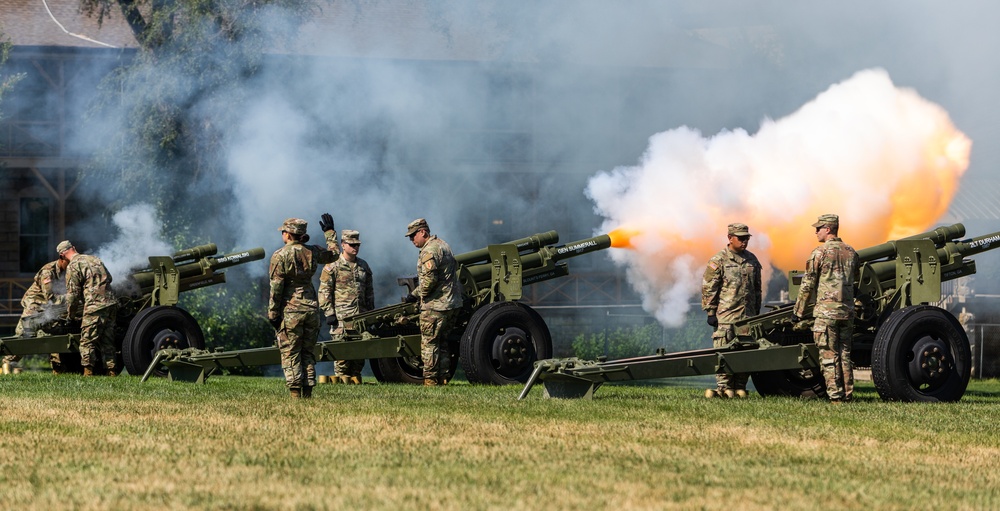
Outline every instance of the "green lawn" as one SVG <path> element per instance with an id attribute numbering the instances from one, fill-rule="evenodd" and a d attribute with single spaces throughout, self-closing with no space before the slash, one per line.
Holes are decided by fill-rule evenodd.
<path id="1" fill-rule="evenodd" d="M 456 384 L 439 389 L 400 385 L 321 386 L 311 401 L 291 401 L 279 379 L 212 376 L 204 386 L 153 380 L 141 385 L 137 377 L 89 378 L 30 373 L 0 377 L 0 501 L 5 509 L 345 509 L 462 509 L 995 509 L 1000 508 L 1000 380 L 974 381 L 960 404 L 883 403 L 869 384 L 861 383 L 855 403 L 836 407 L 823 402 L 753 397 L 734 401 L 703 399 L 702 388 L 680 380 L 668 385 L 604 386 L 593 401 L 542 399 L 540 384 L 525 401 L 516 401 L 520 387 L 485 387 Z"/>

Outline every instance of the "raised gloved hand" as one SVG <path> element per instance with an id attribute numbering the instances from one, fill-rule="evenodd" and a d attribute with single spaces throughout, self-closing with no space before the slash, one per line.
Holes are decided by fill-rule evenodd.
<path id="1" fill-rule="evenodd" d="M 410 294 L 408 294 L 403 297 L 403 303 L 415 303 L 419 301 L 419 299 L 416 295 Z"/>
<path id="2" fill-rule="evenodd" d="M 716 315 L 712 314 L 707 316 L 707 324 L 713 327 L 714 328 L 718 327 L 718 320 Z"/>
<path id="3" fill-rule="evenodd" d="M 330 231 L 335 229 L 334 225 L 334 221 L 332 217 L 329 213 L 324 213 L 321 217 L 319 224 L 320 228 L 324 232 Z"/>
<path id="4" fill-rule="evenodd" d="M 328 325 L 334 328 L 338 327 L 339 321 L 336 315 L 326 316 L 326 321 Z"/>
<path id="5" fill-rule="evenodd" d="M 282 319 L 280 318 L 276 318 L 278 319 L 270 319 L 268 320 L 269 322 L 276 332 L 280 330 L 282 323 Z"/>

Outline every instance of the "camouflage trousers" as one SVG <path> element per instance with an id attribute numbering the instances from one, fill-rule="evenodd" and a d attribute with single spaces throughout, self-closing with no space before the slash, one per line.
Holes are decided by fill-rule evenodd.
<path id="1" fill-rule="evenodd" d="M 441 381 L 449 375 L 451 362 L 447 337 L 454 324 L 459 311 L 458 309 L 444 311 L 422 310 L 419 317 L 421 336 L 421 356 L 423 364 L 423 376 L 425 381 Z"/>
<path id="2" fill-rule="evenodd" d="M 721 374 L 716 374 L 717 390 L 721 392 L 727 390 L 745 390 L 749 376 L 746 374 L 731 374 L 723 373 Z M 724 347 L 732 343 L 736 339 L 735 327 L 731 324 L 720 323 L 712 335 L 713 347 L 718 348 Z"/>
<path id="3" fill-rule="evenodd" d="M 112 306 L 100 309 L 91 313 L 85 313 L 82 320 L 79 347 L 81 359 L 81 366 L 95 368 L 99 367 L 99 362 L 103 361 L 107 370 L 116 370 L 116 351 L 114 339 L 114 333 L 117 308 Z"/>
<path id="4" fill-rule="evenodd" d="M 365 364 L 365 360 L 336 360 L 334 363 L 336 376 L 356 376 L 360 377 Z M 344 330 L 342 326 L 330 329 L 331 339 L 332 342 L 344 342 L 345 340 L 343 333 Z"/>
<path id="5" fill-rule="evenodd" d="M 288 388 L 312 387 L 316 385 L 316 375 L 315 371 L 316 357 L 315 351 L 320 329 L 320 315 L 318 310 L 306 312 L 286 312 L 283 317 L 283 321 L 277 335 L 277 343 L 281 356 L 282 367 Z"/>
<path id="6" fill-rule="evenodd" d="M 852 400 L 854 382 L 851 361 L 851 353 L 853 326 L 852 320 L 840 320 L 817 318 L 812 329 L 815 343 L 819 349 L 821 367 L 828 398 L 832 400 Z"/>

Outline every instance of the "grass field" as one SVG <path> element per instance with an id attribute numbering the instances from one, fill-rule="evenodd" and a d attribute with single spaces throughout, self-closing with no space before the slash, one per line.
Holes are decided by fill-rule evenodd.
<path id="1" fill-rule="evenodd" d="M 519 387 L 484 387 L 456 384 L 439 389 L 400 385 L 320 386 L 312 401 L 290 401 L 279 378 L 214 377 L 203 386 L 154 380 L 141 385 L 137 377 L 97 378 L 26 373 L 0 377 L 0 505 L 4 509 L 304 509 L 356 510 L 379 509 L 617 509 L 1000 509 L 1000 380 L 974 381 L 962 402 L 955 404 L 882 403 L 871 386 L 861 382 L 856 403 L 836 407 L 821 401 L 752 398 L 736 401 L 704 400 L 700 387 L 676 381 L 669 385 L 602 387 L 594 400 L 542 400 L 540 385 L 525 401 L 516 401 Z"/>

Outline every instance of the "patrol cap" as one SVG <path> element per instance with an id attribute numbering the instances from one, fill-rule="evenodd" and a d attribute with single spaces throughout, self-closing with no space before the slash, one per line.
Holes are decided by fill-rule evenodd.
<path id="1" fill-rule="evenodd" d="M 733 223 L 728 225 L 728 236 L 751 236 L 748 229 L 748 225 L 741 223 Z"/>
<path id="2" fill-rule="evenodd" d="M 359 231 L 353 230 L 348 230 L 346 229 L 342 231 L 342 240 L 344 243 L 355 244 L 361 244 Z"/>
<path id="3" fill-rule="evenodd" d="M 819 228 L 825 226 L 839 226 L 839 219 L 838 215 L 834 214 L 823 214 L 818 217 L 818 221 L 812 225 L 815 228 Z"/>
<path id="4" fill-rule="evenodd" d="M 424 218 L 419 218 L 414 220 L 407 225 L 407 231 L 404 237 L 409 237 L 414 235 L 417 232 L 422 229 L 427 229 L 429 232 L 429 226 Z"/>
<path id="5" fill-rule="evenodd" d="M 70 241 L 64 240 L 58 244 L 56 248 L 57 254 L 61 255 L 65 252 L 73 248 L 74 248 Z"/>
<path id="6" fill-rule="evenodd" d="M 279 231 L 288 232 L 292 234 L 301 235 L 306 233 L 307 227 L 307 221 L 299 218 L 287 218 L 279 229 Z"/>

